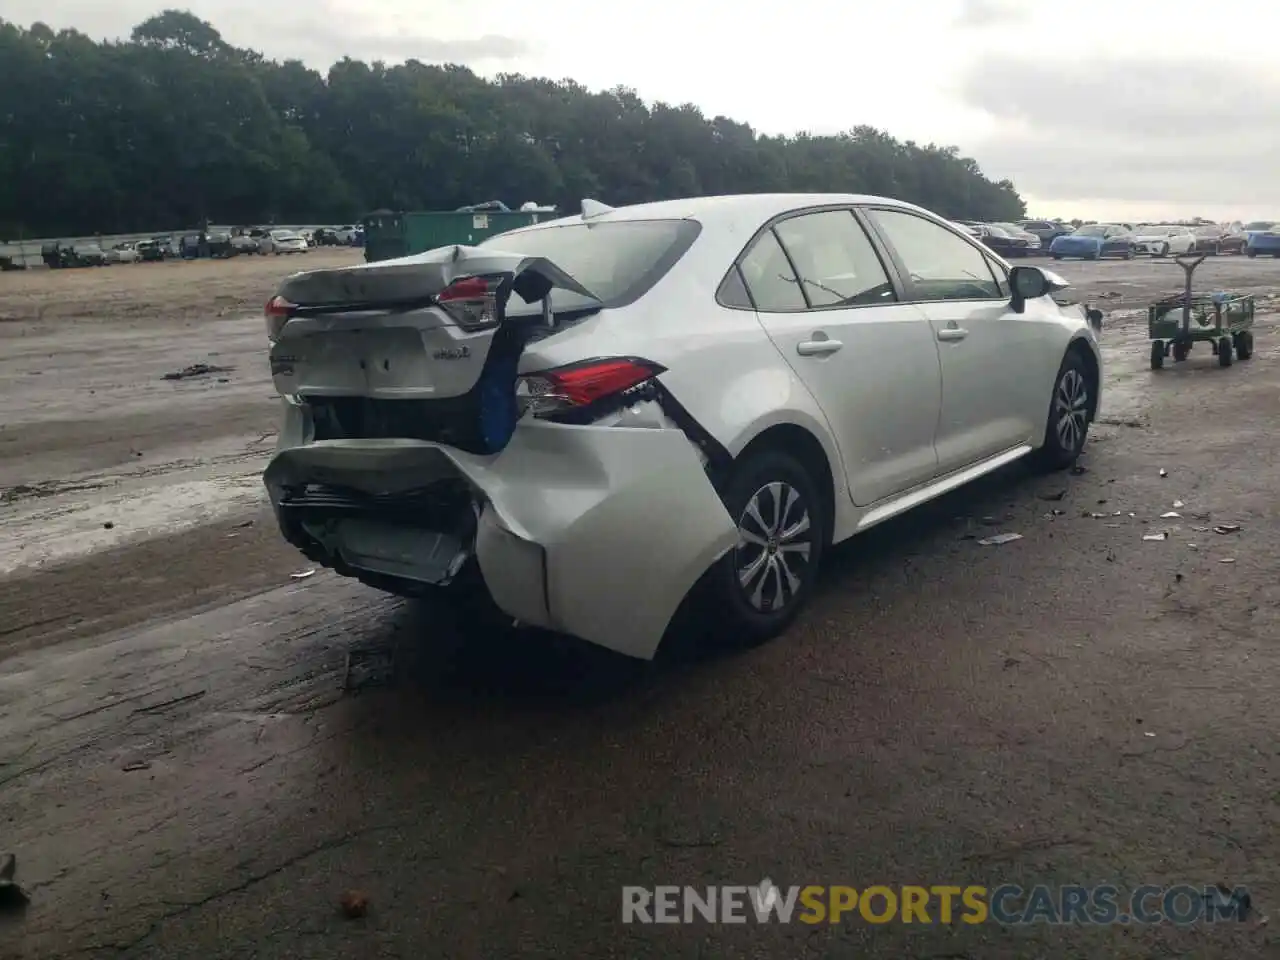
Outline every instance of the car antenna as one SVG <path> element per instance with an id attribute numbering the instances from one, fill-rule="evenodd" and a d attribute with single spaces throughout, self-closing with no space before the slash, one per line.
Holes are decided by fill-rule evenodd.
<path id="1" fill-rule="evenodd" d="M 582 219 L 587 220 L 612 212 L 614 208 L 598 201 L 591 199 L 583 199 L 582 204 Z"/>

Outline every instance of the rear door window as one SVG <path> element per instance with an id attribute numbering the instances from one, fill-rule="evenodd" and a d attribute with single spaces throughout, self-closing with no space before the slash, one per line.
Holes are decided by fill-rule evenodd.
<path id="1" fill-rule="evenodd" d="M 742 277 L 757 310 L 764 312 L 779 312 L 803 310 L 808 306 L 800 287 L 795 271 L 773 231 L 769 230 L 760 236 L 741 260 L 740 267 Z"/>

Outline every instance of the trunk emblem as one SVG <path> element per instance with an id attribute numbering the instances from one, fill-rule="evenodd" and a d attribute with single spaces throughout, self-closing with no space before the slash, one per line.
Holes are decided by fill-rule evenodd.
<path id="1" fill-rule="evenodd" d="M 443 348 L 435 351 L 432 356 L 437 360 L 458 360 L 470 358 L 470 350 L 468 346 L 464 345 L 456 348 Z"/>

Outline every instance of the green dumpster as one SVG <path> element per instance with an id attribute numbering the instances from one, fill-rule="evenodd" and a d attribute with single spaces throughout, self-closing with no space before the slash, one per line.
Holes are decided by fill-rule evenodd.
<path id="1" fill-rule="evenodd" d="M 380 209 L 363 218 L 365 233 L 365 261 L 372 262 L 410 255 L 439 247 L 457 244 L 472 245 L 497 234 L 543 221 L 556 218 L 559 214 L 547 211 L 401 212 Z"/>

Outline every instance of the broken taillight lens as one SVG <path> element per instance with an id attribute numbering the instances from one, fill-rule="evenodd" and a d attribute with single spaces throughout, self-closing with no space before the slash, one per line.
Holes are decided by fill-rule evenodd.
<path id="1" fill-rule="evenodd" d="M 268 340 L 273 344 L 278 340 L 281 331 L 290 318 L 297 306 L 281 296 L 277 295 L 268 301 L 264 309 Z"/>
<path id="2" fill-rule="evenodd" d="M 631 392 L 667 370 L 664 366 L 642 358 L 623 357 L 594 359 L 519 377 L 516 386 L 516 397 L 522 412 L 529 412 L 536 416 L 546 416 L 589 408 L 611 399 L 622 399 Z"/>
<path id="3" fill-rule="evenodd" d="M 438 305 L 460 326 L 469 330 L 483 330 L 498 324 L 498 293 L 503 277 L 474 276 L 458 279 L 437 294 L 435 298 Z"/>

